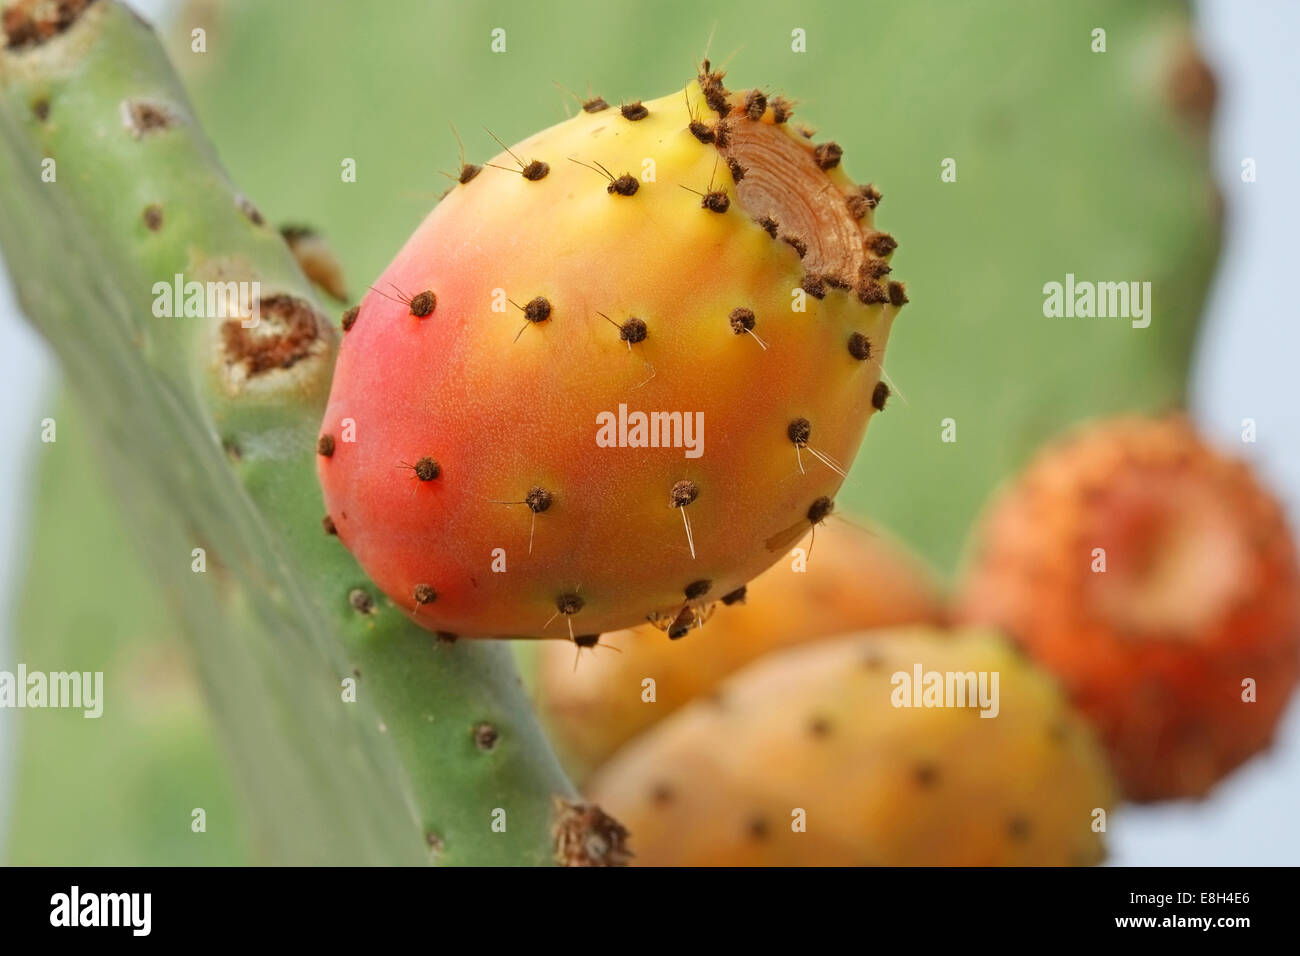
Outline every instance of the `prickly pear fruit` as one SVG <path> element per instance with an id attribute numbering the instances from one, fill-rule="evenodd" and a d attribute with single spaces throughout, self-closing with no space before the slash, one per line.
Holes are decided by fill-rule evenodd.
<path id="1" fill-rule="evenodd" d="M 961 614 L 965 620 L 999 625 L 1060 678 L 1078 707 L 1094 722 L 1108 748 L 1126 796 L 1139 800 L 1202 795 L 1227 772 L 1266 745 L 1296 683 L 1300 653 L 1300 580 L 1295 547 L 1277 500 L 1259 484 L 1248 466 L 1221 456 L 1201 440 L 1186 420 L 1127 418 L 1095 423 L 1045 451 L 995 499 L 985 516 L 962 587 Z"/>
<path id="2" fill-rule="evenodd" d="M 941 865 L 1092 864 L 1103 858 L 1101 830 L 1114 794 L 1108 769 L 1089 728 L 1069 710 L 1053 681 L 998 636 L 979 631 L 952 633 L 916 628 L 820 642 L 769 655 L 726 681 L 717 700 L 697 700 L 627 746 L 597 773 L 587 790 L 627 826 L 636 863 L 647 865 Z M 919 672 L 969 676 L 973 687 L 985 673 L 986 699 L 997 703 L 986 709 L 956 705 L 956 696 L 927 698 L 897 675 L 912 679 Z M 930 698 L 951 706 L 900 706 Z"/>
<path id="3" fill-rule="evenodd" d="M 872 226 L 880 192 L 849 182 L 834 143 L 815 145 L 788 127 L 789 104 L 758 92 L 729 93 L 707 63 L 698 81 L 663 99 L 617 105 L 591 100 L 576 117 L 526 139 L 482 166 L 468 165 L 346 322 L 332 393 L 321 429 L 319 472 L 332 525 L 378 586 L 427 628 L 467 636 L 584 637 L 654 619 L 683 620 L 754 578 L 826 516 L 870 419 L 889 395 L 880 370 L 890 327 L 907 294 L 887 276 L 895 241 Z"/>
<path id="4" fill-rule="evenodd" d="M 708 695 L 729 675 L 770 651 L 839 634 L 906 624 L 940 623 L 945 613 L 939 589 L 928 568 L 899 541 L 880 531 L 870 531 L 842 522 L 830 522 L 816 531 L 814 548 L 809 539 L 751 583 L 742 594 L 730 595 L 718 605 L 699 640 L 671 641 L 648 625 L 602 636 L 599 644 L 589 650 L 549 641 L 538 652 L 538 708 L 564 758 L 574 772 L 589 771 L 638 734 L 694 699 Z M 645 702 L 644 679 L 654 679 L 654 702 Z"/>

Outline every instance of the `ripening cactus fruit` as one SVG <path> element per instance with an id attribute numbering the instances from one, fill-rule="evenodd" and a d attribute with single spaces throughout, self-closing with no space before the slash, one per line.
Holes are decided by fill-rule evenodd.
<path id="1" fill-rule="evenodd" d="M 1300 672 L 1300 582 L 1295 545 L 1278 501 L 1260 485 L 1246 464 L 1228 459 L 1207 446 L 1185 419 L 1113 419 L 1089 426 L 1044 451 L 990 505 L 974 544 L 961 589 L 960 617 L 1001 627 L 1061 680 L 1075 703 L 1097 725 L 1127 796 L 1138 801 L 1201 795 L 1233 768 L 1268 744 Z"/>
<path id="2" fill-rule="evenodd" d="M 320 432 L 319 473 L 332 526 L 378 586 L 425 627 L 462 636 L 584 637 L 647 621 L 697 623 L 711 603 L 743 586 L 827 517 L 870 418 L 889 398 L 881 367 L 893 318 L 907 298 L 902 284 L 889 278 L 895 239 L 873 226 L 879 191 L 850 182 L 835 143 L 816 143 L 789 128 L 790 104 L 757 91 L 729 92 L 707 62 L 698 79 L 664 99 L 616 104 L 590 100 L 576 116 L 511 147 L 483 165 L 464 164 L 453 186 L 346 320 L 332 393 Z"/>
<path id="3" fill-rule="evenodd" d="M 743 589 L 723 597 L 708 622 L 708 632 L 698 641 L 669 640 L 649 625 L 605 635 L 590 649 L 547 641 L 538 653 L 537 687 L 538 709 L 559 751 L 573 773 L 583 775 L 639 733 L 695 699 L 709 695 L 729 675 L 769 652 L 839 634 L 910 624 L 941 624 L 946 612 L 940 589 L 929 568 L 900 541 L 877 529 L 867 530 L 845 522 L 832 522 L 817 530 L 814 544 L 809 538 Z M 644 681 L 653 679 L 652 697 Z"/>
<path id="4" fill-rule="evenodd" d="M 629 828 L 635 865 L 1089 865 L 1104 858 L 1103 830 L 1115 794 L 1104 756 L 1086 724 L 1069 709 L 1053 680 L 997 635 L 977 630 L 949 633 L 925 627 L 814 643 L 767 656 L 728 680 L 715 700 L 698 700 L 635 740 L 598 771 L 587 790 Z M 985 673 L 990 708 L 959 706 L 901 706 L 903 698 L 918 700 L 897 675 L 912 676 L 921 673 L 969 675 L 975 685 Z M 921 697 L 955 704 L 956 696 Z"/>

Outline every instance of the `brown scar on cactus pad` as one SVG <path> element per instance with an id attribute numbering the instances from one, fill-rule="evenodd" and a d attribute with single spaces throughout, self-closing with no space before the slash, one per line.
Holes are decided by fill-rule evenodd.
<path id="1" fill-rule="evenodd" d="M 870 208 L 860 220 L 851 215 L 849 197 L 859 190 L 840 163 L 824 170 L 813 145 L 780 120 L 777 99 L 762 89 L 727 92 L 720 72 L 705 65 L 699 79 L 663 98 L 641 102 L 643 117 L 585 111 L 508 147 L 483 166 L 518 173 L 545 156 L 553 161 L 543 182 L 494 173 L 447 193 L 359 304 L 366 316 L 344 335 L 322 431 L 340 435 L 344 417 L 366 425 L 318 474 L 349 551 L 396 605 L 413 612 L 412 583 L 436 582 L 440 599 L 418 613 L 421 625 L 474 637 L 572 637 L 543 625 L 558 588 L 579 588 L 587 603 L 576 622 L 584 633 L 607 633 L 636 623 L 652 612 L 676 632 L 703 624 L 710 610 L 692 605 L 681 615 L 682 588 L 708 574 L 712 595 L 732 593 L 762 572 L 789 540 L 808 531 L 808 502 L 835 495 L 864 435 L 896 308 L 888 298 L 863 304 L 852 292 L 875 253 L 868 241 L 879 233 Z M 681 409 L 682 435 L 663 443 L 600 437 L 602 416 L 632 397 L 631 409 Z M 772 442 L 797 413 L 817 424 L 816 452 L 834 464 L 797 471 L 787 454 L 772 454 Z M 454 481 L 417 494 L 392 469 L 412 449 L 435 449 Z M 564 495 L 564 507 L 548 511 L 540 547 L 534 547 L 534 523 L 507 506 L 535 482 Z M 438 321 L 402 322 L 410 307 L 385 295 L 391 290 L 436 290 Z M 708 451 L 698 464 L 684 426 L 701 414 Z M 492 574 L 475 563 L 499 546 L 510 557 L 509 574 Z M 871 337 L 871 362 L 844 357 L 853 332 Z M 790 293 L 803 283 L 823 296 L 807 296 L 806 314 L 792 314 Z M 704 493 L 691 503 L 673 502 L 671 488 L 686 479 Z M 635 177 L 647 155 L 656 159 L 654 180 Z M 509 331 L 497 316 L 506 293 Z"/>
<path id="2" fill-rule="evenodd" d="M 3 30 L 8 48 L 16 50 L 40 45 L 68 29 L 95 0 L 17 0 L 4 9 L 0 26 Z"/>
<path id="3" fill-rule="evenodd" d="M 121 105 L 121 116 L 123 124 L 129 134 L 137 139 L 169 129 L 181 121 L 179 113 L 169 104 L 139 99 L 123 101 Z"/>
<path id="4" fill-rule="evenodd" d="M 361 588 L 355 588 L 349 592 L 348 599 L 350 606 L 359 613 L 366 614 L 372 613 L 374 609 L 374 601 L 371 595 L 365 590 Z"/>
<path id="5" fill-rule="evenodd" d="M 476 747 L 483 751 L 490 751 L 495 747 L 499 739 L 499 732 L 493 724 L 486 722 L 481 722 L 474 727 L 473 736 Z"/>
<path id="6" fill-rule="evenodd" d="M 155 202 L 146 206 L 142 214 L 142 219 L 145 226 L 150 232 L 157 232 L 162 228 L 164 220 L 163 210 L 161 206 Z"/>
<path id="7" fill-rule="evenodd" d="M 256 326 L 246 328 L 240 318 L 226 319 L 220 323 L 220 345 L 217 356 L 227 390 L 235 392 L 248 383 L 294 369 L 301 363 L 326 357 L 334 337 L 332 326 L 305 301 L 292 296 L 278 294 L 263 297 L 258 304 L 260 319 Z"/>

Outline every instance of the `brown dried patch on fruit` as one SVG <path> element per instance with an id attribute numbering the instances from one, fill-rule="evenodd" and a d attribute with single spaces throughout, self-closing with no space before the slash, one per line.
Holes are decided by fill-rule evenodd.
<path id="1" fill-rule="evenodd" d="M 311 227 L 296 225 L 286 225 L 280 231 L 291 252 L 306 276 L 316 285 L 338 301 L 345 301 L 348 297 L 342 267 L 328 242 Z"/>
<path id="2" fill-rule="evenodd" d="M 338 535 L 338 530 L 336 524 L 328 514 L 322 518 L 322 528 L 327 535 L 336 536 Z"/>
<path id="3" fill-rule="evenodd" d="M 645 118 L 649 115 L 648 108 L 639 100 L 621 106 L 620 111 L 623 117 L 631 121 L 638 121 Z"/>
<path id="4" fill-rule="evenodd" d="M 433 481 L 439 477 L 441 469 L 439 463 L 431 457 L 426 456 L 419 459 L 413 467 L 416 478 L 422 482 Z"/>
<path id="5" fill-rule="evenodd" d="M 585 867 L 592 866 L 625 866 L 633 855 L 627 845 L 628 831 L 612 817 L 593 804 L 573 802 L 557 796 L 554 823 L 552 828 L 555 860 L 563 866 Z"/>
<path id="6" fill-rule="evenodd" d="M 162 227 L 164 220 L 163 210 L 161 206 L 155 202 L 145 207 L 142 214 L 142 219 L 145 226 L 150 232 L 158 232 Z"/>
<path id="7" fill-rule="evenodd" d="M 828 179 L 827 171 L 838 158 L 838 146 L 824 143 L 814 151 L 774 123 L 732 120 L 727 144 L 721 148 L 727 160 L 736 160 L 745 170 L 744 180 L 736 184 L 734 199 L 755 220 L 780 224 L 776 237 L 789 236 L 792 245 L 800 254 L 805 274 L 854 278 L 869 254 L 864 242 L 862 224 L 851 212 L 844 190 Z"/>
<path id="8" fill-rule="evenodd" d="M 826 718 L 818 716 L 813 718 L 809 723 L 809 732 L 811 736 L 817 739 L 824 739 L 830 736 L 832 728 L 830 723 Z"/>
<path id="9" fill-rule="evenodd" d="M 745 99 L 745 114 L 751 121 L 760 121 L 766 112 L 768 106 L 767 97 L 760 91 L 755 89 L 748 92 Z"/>
<path id="10" fill-rule="evenodd" d="M 795 445 L 801 448 L 806 447 L 811 435 L 811 422 L 806 418 L 800 417 L 791 421 L 787 428 L 787 438 Z"/>
<path id="11" fill-rule="evenodd" d="M 728 158 L 727 162 L 729 171 L 735 183 L 741 182 L 744 178 L 746 170 L 735 158 Z"/>
<path id="12" fill-rule="evenodd" d="M 603 111 L 609 108 L 609 104 L 601 97 L 597 96 L 584 101 L 581 106 L 582 110 L 587 113 L 592 114 Z"/>
<path id="13" fill-rule="evenodd" d="M 776 124 L 785 124 L 793 114 L 793 109 L 790 103 L 785 97 L 778 96 L 771 99 L 770 104 L 773 111 L 773 119 Z"/>
<path id="14" fill-rule="evenodd" d="M 589 648 L 594 647 L 598 644 L 601 634 L 582 634 L 573 636 L 573 643 L 580 648 Z"/>
<path id="15" fill-rule="evenodd" d="M 463 163 L 456 181 L 463 186 L 473 180 L 481 171 L 482 167 L 478 165 L 467 163 Z"/>
<path id="16" fill-rule="evenodd" d="M 765 215 L 755 221 L 773 238 L 777 238 L 779 229 L 779 225 L 776 219 L 770 215 Z"/>
<path id="17" fill-rule="evenodd" d="M 913 778 L 919 787 L 923 789 L 929 789 L 936 785 L 939 777 L 938 768 L 932 764 L 928 763 L 922 763 L 913 768 Z"/>
<path id="18" fill-rule="evenodd" d="M 359 316 L 359 306 L 353 306 L 343 313 L 341 325 L 344 332 L 350 331 Z"/>
<path id="19" fill-rule="evenodd" d="M 323 457 L 329 458 L 334 454 L 335 448 L 335 440 L 333 436 L 329 434 L 323 434 L 318 438 L 317 449 L 317 453 Z"/>
<path id="20" fill-rule="evenodd" d="M 94 0 L 18 0 L 4 9 L 0 22 L 8 49 L 15 50 L 38 46 L 63 33 L 77 21 Z"/>
<path id="21" fill-rule="evenodd" d="M 897 281 L 890 281 L 888 284 L 888 297 L 891 304 L 896 307 L 900 307 L 908 303 L 909 300 L 906 294 L 906 288 L 904 283 Z"/>
<path id="22" fill-rule="evenodd" d="M 871 400 L 871 404 L 876 411 L 882 411 L 886 408 L 886 403 L 891 393 L 889 386 L 883 381 L 878 381 L 874 387 Z"/>
<path id="23" fill-rule="evenodd" d="M 440 644 L 452 644 L 459 640 L 459 636 L 453 632 L 443 631 L 435 631 L 435 641 Z"/>
<path id="24" fill-rule="evenodd" d="M 413 590 L 413 599 L 418 606 L 423 606 L 434 602 L 437 598 L 437 592 L 433 587 L 426 583 L 420 583 L 415 586 Z"/>

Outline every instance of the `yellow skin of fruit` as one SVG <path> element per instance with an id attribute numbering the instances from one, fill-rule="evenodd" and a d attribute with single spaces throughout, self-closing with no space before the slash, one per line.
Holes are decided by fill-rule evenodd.
<path id="1" fill-rule="evenodd" d="M 835 289 L 791 311 L 808 262 L 755 222 L 718 151 L 687 130 L 693 116 L 716 123 L 695 84 L 647 104 L 647 117 L 629 121 L 617 107 L 579 115 L 520 142 L 443 198 L 372 288 L 344 339 L 322 434 L 340 435 L 347 420 L 356 421 L 356 442 L 340 441 L 319 466 L 327 507 L 342 540 L 383 591 L 427 628 L 463 636 L 563 637 L 614 631 L 681 605 L 688 584 L 708 579 L 712 598 L 742 586 L 777 560 L 809 530 L 809 505 L 838 491 L 843 476 L 792 443 L 786 429 L 801 416 L 813 425 L 809 447 L 849 468 L 866 430 L 896 305 L 862 303 L 852 290 Z M 686 459 L 682 448 L 603 448 L 596 445 L 597 414 L 616 411 L 622 402 L 632 410 L 704 414 L 704 456 Z M 737 128 L 770 132 L 818 187 L 810 203 L 841 209 L 855 188 L 840 168 L 818 171 L 810 143 L 772 120 L 772 110 L 760 121 L 734 117 Z M 634 196 L 612 195 L 594 163 L 641 180 Z M 645 320 L 649 336 L 630 348 L 600 311 L 618 324 L 633 316 Z M 442 474 L 422 487 L 402 466 L 426 455 L 438 460 Z M 728 315 L 740 306 L 755 312 L 757 336 L 733 333 Z M 697 483 L 698 499 L 683 509 L 671 507 L 670 490 L 682 479 Z M 552 507 L 534 517 L 522 501 L 534 485 L 554 494 Z M 530 325 L 520 308 L 538 295 L 550 300 L 550 320 Z M 871 213 L 847 226 L 858 255 L 874 229 Z M 420 319 L 400 297 L 435 292 L 435 311 Z M 710 183 L 731 198 L 725 214 L 700 207 Z M 872 356 L 859 362 L 846 347 L 854 331 L 870 337 Z M 557 600 L 569 593 L 582 598 L 581 611 L 557 618 Z M 551 166 L 545 177 L 531 182 L 517 171 L 535 159 Z M 421 584 L 435 589 L 438 600 L 421 606 L 412 596 Z M 508 573 L 492 573 L 493 548 L 508 555 Z M 689 550 L 682 512 L 690 518 L 696 555 Z M 809 261 L 818 259 L 823 238 L 811 236 Z M 646 158 L 654 161 L 654 182 L 643 181 Z M 747 188 L 758 189 L 763 177 L 754 170 Z"/>
<path id="2" fill-rule="evenodd" d="M 946 613 L 937 582 L 920 559 L 883 531 L 866 530 L 833 518 L 749 585 L 744 603 L 717 606 L 703 628 L 675 641 L 650 625 L 603 635 L 597 647 L 582 649 L 550 641 L 538 649 L 538 708 L 571 772 L 581 778 L 630 739 L 693 700 L 711 693 L 727 676 L 771 651 L 837 634 L 904 624 L 941 623 Z M 643 702 L 643 679 L 655 679 L 655 702 Z"/>
<path id="3" fill-rule="evenodd" d="M 632 743 L 601 769 L 585 791 L 626 826 L 637 865 L 1087 865 L 1104 858 L 1103 834 L 1093 831 L 1095 809 L 1109 809 L 1116 793 L 1101 751 L 1087 726 L 1067 708 L 1055 683 L 991 632 L 917 628 L 820 642 L 768 656 L 724 683 L 719 701 L 696 701 Z M 999 716 L 983 719 L 975 707 L 893 707 L 891 675 L 920 663 L 925 670 L 999 673 Z M 792 832 L 795 808 L 806 812 L 806 832 Z"/>

